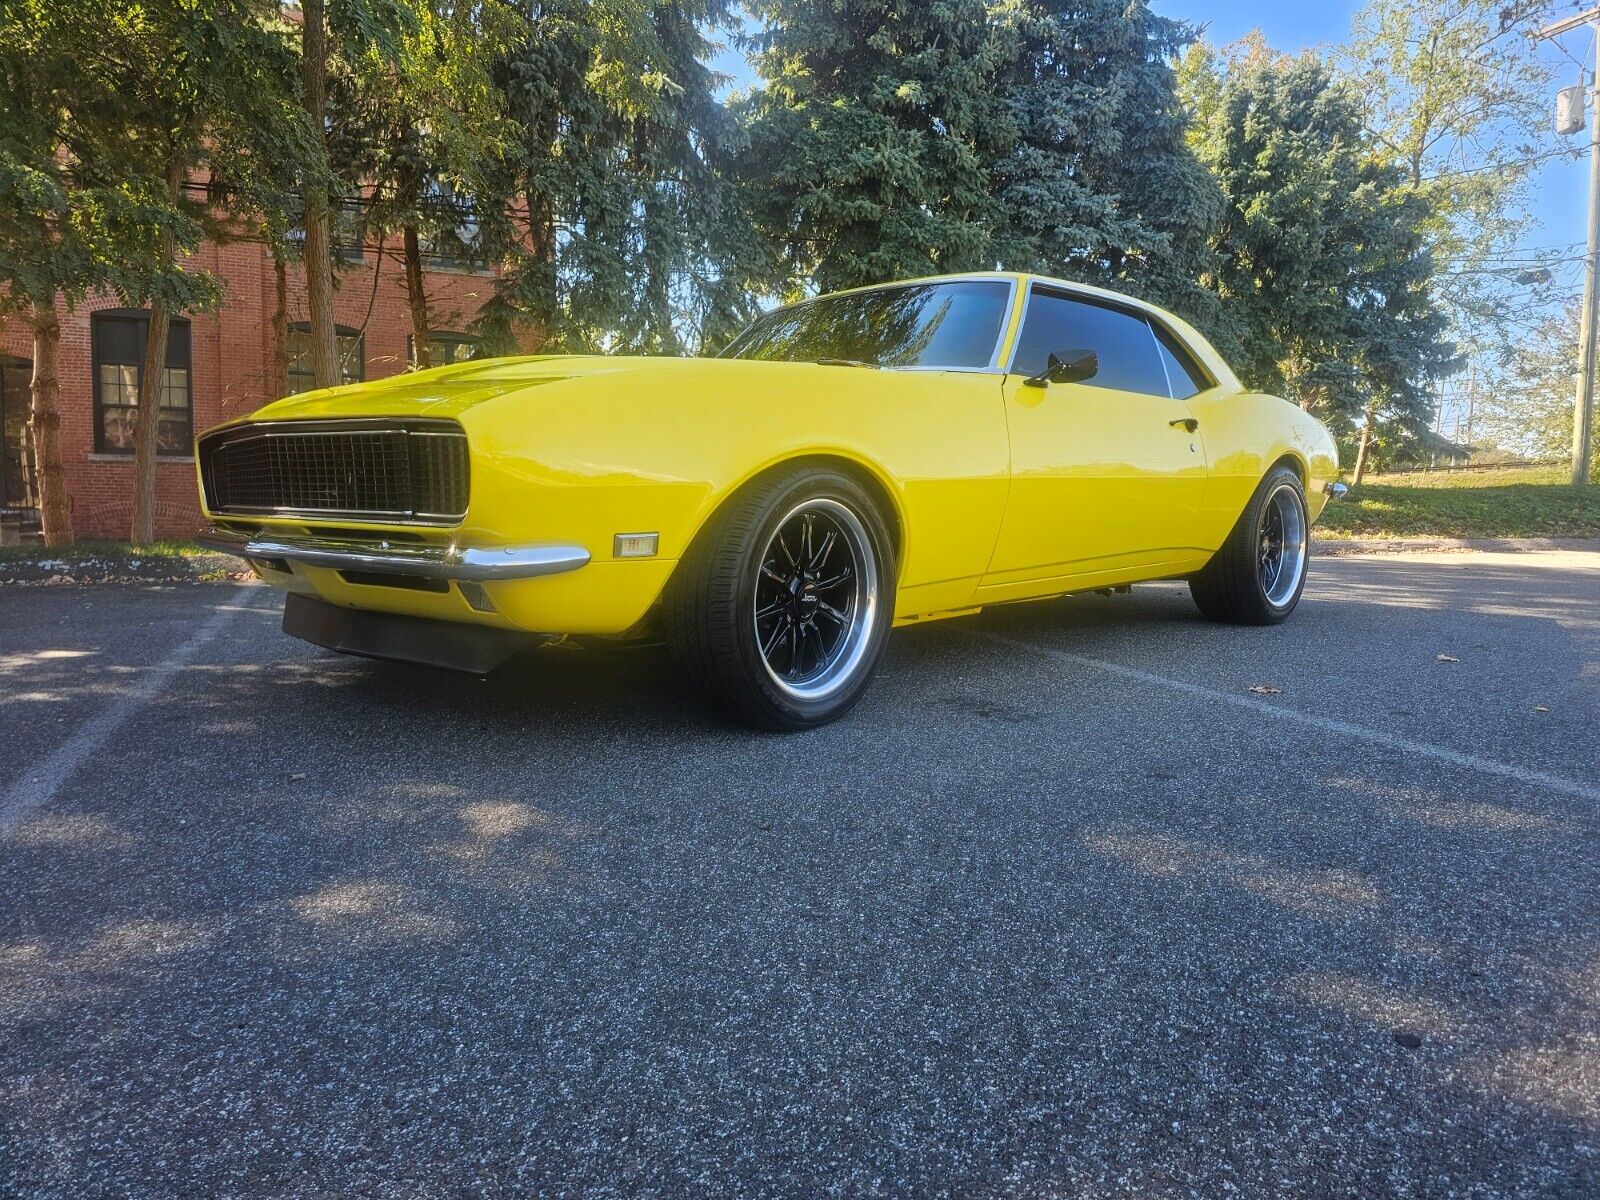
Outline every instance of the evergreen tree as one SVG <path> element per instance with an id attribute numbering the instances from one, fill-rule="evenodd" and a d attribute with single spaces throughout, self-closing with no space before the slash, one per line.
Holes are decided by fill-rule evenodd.
<path id="1" fill-rule="evenodd" d="M 1008 104 L 996 91 L 1001 69 L 1017 44 L 1013 31 L 993 19 L 983 0 L 835 0 L 754 0 L 747 7 L 765 23 L 756 63 L 764 83 L 743 108 L 751 140 L 740 165 L 754 219 L 773 255 L 772 278 L 777 291 L 792 293 L 808 282 L 823 291 L 930 273 L 995 267 L 1003 212 L 991 166 L 1010 146 L 1013 134 Z"/>
<path id="2" fill-rule="evenodd" d="M 490 239 L 518 251 L 478 326 L 492 344 L 505 346 L 518 326 L 533 329 L 547 349 L 676 353 L 723 340 L 750 315 L 746 278 L 753 244 L 727 165 L 735 128 L 714 93 L 719 82 L 705 63 L 713 48 L 704 33 L 728 21 L 726 0 L 551 0 L 531 12 L 523 41 L 507 57 L 501 72 L 508 112 L 521 130 L 513 177 L 500 181 L 497 194 L 522 197 L 511 220 L 490 214 Z"/>
<path id="3" fill-rule="evenodd" d="M 1215 296 L 1197 284 L 1210 258 L 1209 237 L 1222 216 L 1222 197 L 1215 181 L 1186 143 L 1189 116 L 1179 102 L 1172 61 L 1195 37 L 1185 23 L 1155 15 L 1142 0 L 1025 0 L 1011 15 L 1014 40 L 1001 82 L 1015 141 L 992 167 L 1003 212 L 997 257 L 1008 267 L 1063 276 L 1131 292 L 1177 310 L 1210 333 L 1226 351 L 1235 340 Z"/>
<path id="4" fill-rule="evenodd" d="M 1360 99 L 1311 54 L 1293 58 L 1276 55 L 1257 40 L 1224 60 L 1202 45 L 1191 50 L 1183 70 L 1184 89 L 1199 120 L 1193 140 L 1220 183 L 1227 205 L 1215 242 L 1216 267 L 1207 280 L 1240 327 L 1242 352 L 1235 364 L 1250 385 L 1287 395 L 1346 435 L 1359 423 L 1391 422 L 1400 436 L 1419 436 L 1431 422 L 1430 383 L 1457 365 L 1444 336 L 1447 323 L 1432 293 L 1433 264 L 1426 246 L 1427 204 L 1405 186 L 1404 172 L 1375 155 L 1362 125 Z"/>

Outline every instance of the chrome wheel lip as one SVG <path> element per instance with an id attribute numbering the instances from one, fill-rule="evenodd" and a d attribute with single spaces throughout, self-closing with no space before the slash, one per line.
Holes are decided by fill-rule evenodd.
<path id="1" fill-rule="evenodd" d="M 1269 493 L 1262 507 L 1257 532 L 1257 578 L 1266 602 L 1275 609 L 1284 609 L 1297 595 L 1306 571 L 1309 547 L 1309 523 L 1304 502 L 1297 488 L 1288 482 L 1278 485 Z"/>
<path id="2" fill-rule="evenodd" d="M 755 569 L 759 575 L 782 531 L 794 520 L 809 512 L 826 516 L 835 526 L 849 552 L 855 585 L 847 611 L 848 627 L 829 653 L 823 665 L 802 680 L 786 679 L 762 650 L 762 635 L 759 619 L 761 587 L 753 589 L 750 617 L 757 655 L 771 683 L 792 700 L 815 702 L 829 699 L 851 685 L 871 648 L 880 602 L 877 565 L 871 539 L 863 522 L 847 505 L 828 497 L 816 497 L 794 504 L 772 527 L 773 532 L 755 559 Z"/>

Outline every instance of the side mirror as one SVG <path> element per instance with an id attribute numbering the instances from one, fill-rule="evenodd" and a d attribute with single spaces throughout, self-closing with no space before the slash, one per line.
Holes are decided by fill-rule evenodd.
<path id="1" fill-rule="evenodd" d="M 1046 370 L 1023 381 L 1026 386 L 1042 388 L 1052 383 L 1069 383 L 1086 381 L 1098 374 L 1098 354 L 1092 350 L 1076 349 L 1060 354 L 1050 353 Z"/>

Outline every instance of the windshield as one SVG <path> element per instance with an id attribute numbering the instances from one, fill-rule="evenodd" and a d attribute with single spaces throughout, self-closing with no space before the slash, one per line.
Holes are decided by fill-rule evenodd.
<path id="1" fill-rule="evenodd" d="M 753 323 L 723 353 L 722 357 L 799 362 L 835 361 L 886 367 L 981 369 L 991 365 L 1008 307 L 1011 285 L 1005 280 L 970 280 L 889 287 L 825 297 L 776 310 Z"/>

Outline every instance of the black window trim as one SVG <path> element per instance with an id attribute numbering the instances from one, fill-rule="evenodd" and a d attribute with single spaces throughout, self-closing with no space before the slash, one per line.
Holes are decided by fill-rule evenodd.
<path id="1" fill-rule="evenodd" d="M 1075 288 L 1067 284 L 1041 280 L 1030 280 L 1021 312 L 1018 317 L 1015 335 L 1004 373 L 1012 374 L 1020 347 L 1030 304 L 1035 291 L 1109 310 L 1144 321 L 1151 330 L 1153 342 L 1159 338 L 1158 330 L 1165 333 L 1172 343 L 1171 349 L 1202 385 L 1186 400 L 1218 386 L 1217 381 L 1188 345 L 1187 340 L 1158 315 L 1135 304 L 1123 303 Z M 1174 399 L 1172 386 L 1163 360 L 1163 375 L 1169 379 L 1168 398 Z"/>
<path id="2" fill-rule="evenodd" d="M 107 320 L 142 321 L 147 333 L 151 310 L 132 308 L 107 308 L 93 311 L 90 315 L 93 428 L 93 454 L 131 459 L 135 452 L 132 448 L 123 449 L 105 443 L 101 378 L 103 325 Z M 184 445 L 192 447 L 194 439 L 194 393 L 192 324 L 187 316 L 173 314 L 169 319 L 169 339 L 171 327 L 182 325 L 190 332 L 188 363 L 182 368 L 185 372 L 186 426 Z M 137 364 L 142 375 L 143 361 Z M 158 458 L 163 456 L 158 446 Z M 163 370 L 172 369 L 163 364 Z M 127 405 L 115 405 L 117 409 Z"/>

